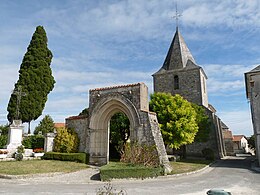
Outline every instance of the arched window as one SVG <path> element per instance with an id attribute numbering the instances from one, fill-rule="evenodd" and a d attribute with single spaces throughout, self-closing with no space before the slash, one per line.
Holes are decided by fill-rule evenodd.
<path id="1" fill-rule="evenodd" d="M 174 77 L 174 87 L 175 91 L 177 89 L 179 89 L 179 78 L 176 74 Z"/>

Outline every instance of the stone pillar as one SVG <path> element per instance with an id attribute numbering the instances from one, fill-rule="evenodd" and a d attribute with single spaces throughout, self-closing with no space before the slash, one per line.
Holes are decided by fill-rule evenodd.
<path id="1" fill-rule="evenodd" d="M 54 143 L 54 139 L 56 134 L 54 133 L 46 133 L 45 136 L 44 148 L 44 152 L 51 152 L 53 151 Z"/>
<path id="2" fill-rule="evenodd" d="M 12 154 L 17 151 L 16 150 L 18 146 L 22 145 L 22 137 L 24 125 L 23 127 L 22 122 L 21 120 L 14 120 L 12 124 L 10 126 L 8 134 L 8 142 L 6 147 L 9 152 L 9 155 L 13 155 Z"/>

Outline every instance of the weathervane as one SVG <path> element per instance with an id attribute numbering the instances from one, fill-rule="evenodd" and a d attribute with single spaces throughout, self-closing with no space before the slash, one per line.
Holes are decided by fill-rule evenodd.
<path id="1" fill-rule="evenodd" d="M 19 117 L 19 112 L 20 104 L 22 96 L 24 96 L 27 94 L 23 92 L 22 91 L 22 87 L 20 86 L 18 86 L 18 89 L 13 91 L 13 94 L 17 96 L 17 97 L 16 112 L 15 117 L 18 121 Z"/>
<path id="2" fill-rule="evenodd" d="M 172 17 L 176 19 L 176 28 L 178 28 L 178 21 L 181 16 L 182 16 L 179 12 L 178 14 L 177 1 L 176 4 L 176 11 L 175 16 Z"/>

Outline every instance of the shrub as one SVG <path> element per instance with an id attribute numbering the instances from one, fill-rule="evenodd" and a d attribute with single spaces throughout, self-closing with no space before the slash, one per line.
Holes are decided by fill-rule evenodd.
<path id="1" fill-rule="evenodd" d="M 18 162 L 19 161 L 23 160 L 23 154 L 22 153 L 19 153 L 15 154 L 15 158 Z"/>
<path id="2" fill-rule="evenodd" d="M 7 145 L 8 137 L 8 135 L 1 135 L 0 138 L 0 148 L 2 148 Z"/>
<path id="3" fill-rule="evenodd" d="M 83 163 L 87 164 L 89 161 L 89 154 L 85 153 L 64 153 L 52 152 L 49 152 L 45 153 L 43 157 L 42 158 L 42 159 L 51 160 L 56 160 L 67 161 L 71 161 Z"/>
<path id="4" fill-rule="evenodd" d="M 202 153 L 206 160 L 214 160 L 215 159 L 214 152 L 212 149 L 208 148 L 204 148 L 202 151 Z"/>
<path id="5" fill-rule="evenodd" d="M 25 152 L 25 150 L 23 145 L 21 145 L 17 147 L 17 153 L 21 153 L 21 154 Z"/>
<path id="6" fill-rule="evenodd" d="M 159 158 L 156 149 L 156 147 L 154 146 L 141 145 L 137 143 L 131 143 L 133 144 L 127 143 L 124 146 L 122 151 L 121 152 L 121 157 L 120 161 L 122 162 L 134 164 L 141 164 L 145 166 L 158 167 L 159 165 Z"/>
<path id="7" fill-rule="evenodd" d="M 26 148 L 32 149 L 39 148 L 43 148 L 44 146 L 44 136 L 42 135 L 30 135 L 32 136 L 25 137 L 22 142 L 23 146 Z"/>
<path id="8" fill-rule="evenodd" d="M 54 139 L 54 150 L 55 152 L 68 153 L 74 153 L 78 151 L 79 141 L 78 135 L 77 134 L 74 130 L 70 129 L 68 129 L 63 127 L 57 129 L 57 134 Z"/>

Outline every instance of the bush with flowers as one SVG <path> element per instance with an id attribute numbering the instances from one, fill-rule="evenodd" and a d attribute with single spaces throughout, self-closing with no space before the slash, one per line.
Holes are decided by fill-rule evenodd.
<path id="1" fill-rule="evenodd" d="M 8 151 L 2 150 L 0 150 L 0 154 L 8 154 Z"/>
<path id="2" fill-rule="evenodd" d="M 36 153 L 43 153 L 44 151 L 44 149 L 42 148 L 37 148 L 33 149 L 33 152 Z"/>

